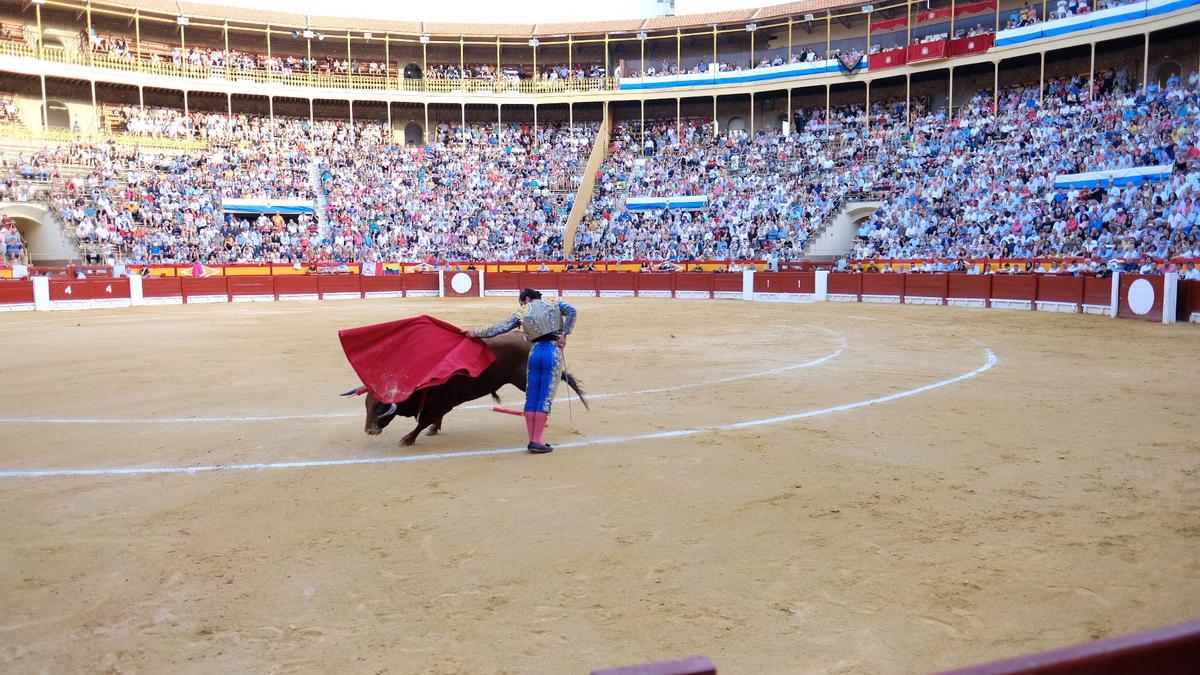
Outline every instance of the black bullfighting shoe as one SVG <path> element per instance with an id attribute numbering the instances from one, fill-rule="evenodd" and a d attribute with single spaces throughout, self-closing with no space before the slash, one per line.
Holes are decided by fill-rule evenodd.
<path id="1" fill-rule="evenodd" d="M 548 453 L 553 451 L 553 447 L 548 444 L 545 444 L 530 442 L 527 447 L 528 451 L 532 453 L 539 454 Z"/>

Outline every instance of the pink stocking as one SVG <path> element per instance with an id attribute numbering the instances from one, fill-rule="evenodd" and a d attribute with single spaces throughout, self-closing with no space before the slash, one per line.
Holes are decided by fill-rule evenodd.
<path id="1" fill-rule="evenodd" d="M 531 442 L 534 442 L 535 433 L 536 417 L 537 413 L 531 412 L 525 412 L 524 415 L 526 423 L 528 437 Z"/>
<path id="2" fill-rule="evenodd" d="M 531 439 L 534 443 L 542 444 L 543 433 L 548 421 L 548 414 L 543 412 L 536 412 L 531 414 L 533 415 L 533 425 Z"/>

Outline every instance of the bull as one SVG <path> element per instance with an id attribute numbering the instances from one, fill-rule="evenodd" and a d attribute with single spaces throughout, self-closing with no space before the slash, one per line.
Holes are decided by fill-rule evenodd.
<path id="1" fill-rule="evenodd" d="M 508 333 L 484 340 L 495 357 L 495 361 L 477 377 L 457 376 L 442 384 L 420 390 L 403 401 L 391 404 L 382 403 L 368 391 L 365 396 L 366 419 L 364 429 L 367 435 L 379 435 L 395 417 L 416 417 L 416 427 L 401 439 L 400 446 L 412 446 L 418 435 L 427 428 L 430 436 L 436 435 L 441 429 L 443 417 L 454 408 L 466 402 L 488 395 L 499 404 L 498 390 L 506 384 L 511 384 L 522 391 L 526 389 L 527 366 L 531 345 L 521 333 Z M 561 378 L 576 394 L 587 409 L 588 404 L 579 382 L 573 375 L 564 371 Z M 346 394 L 358 393 L 354 389 Z"/>

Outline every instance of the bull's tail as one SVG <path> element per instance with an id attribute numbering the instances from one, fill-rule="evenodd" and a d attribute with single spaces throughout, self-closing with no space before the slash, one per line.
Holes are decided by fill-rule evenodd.
<path id="1" fill-rule="evenodd" d="M 502 403 L 501 397 L 499 396 L 497 391 L 494 391 L 490 394 L 494 402 L 498 404 Z"/>
<path id="2" fill-rule="evenodd" d="M 590 407 L 586 398 L 585 393 L 581 388 L 581 384 L 571 373 L 564 371 L 561 376 L 562 380 L 575 392 L 586 409 L 590 411 Z"/>

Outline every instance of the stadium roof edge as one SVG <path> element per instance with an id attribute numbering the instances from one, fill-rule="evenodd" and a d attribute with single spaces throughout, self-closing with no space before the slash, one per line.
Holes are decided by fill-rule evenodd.
<path id="1" fill-rule="evenodd" d="M 347 17 L 311 16 L 283 11 L 261 10 L 218 4 L 203 4 L 181 0 L 92 0 L 91 7 L 104 6 L 132 13 L 138 11 L 244 23 L 260 23 L 287 28 L 331 29 L 353 31 L 361 30 L 412 35 L 515 37 L 537 37 L 561 35 L 595 35 L 636 32 L 642 30 L 654 31 L 710 27 L 714 25 L 795 17 L 805 14 L 857 7 L 867 4 L 867 0 L 806 0 L 742 9 L 663 17 L 540 23 L 488 23 L 413 21 Z M 81 9 L 87 5 L 87 0 L 57 0 L 54 4 L 62 6 L 77 5 Z"/>

